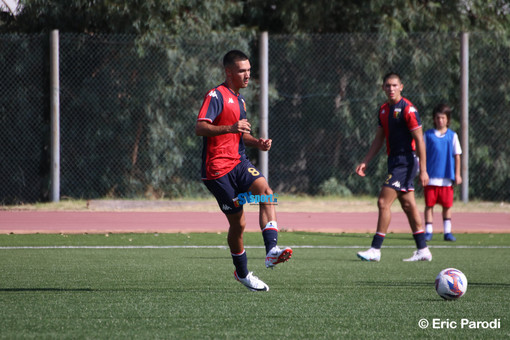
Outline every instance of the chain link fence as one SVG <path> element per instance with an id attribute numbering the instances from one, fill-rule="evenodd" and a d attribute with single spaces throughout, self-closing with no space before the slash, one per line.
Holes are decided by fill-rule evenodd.
<path id="1" fill-rule="evenodd" d="M 128 198 L 164 198 L 209 196 L 200 180 L 200 168 L 202 140 L 193 133 L 196 117 L 206 91 L 224 81 L 221 59 L 226 51 L 235 48 L 250 53 L 253 70 L 250 86 L 244 90 L 249 118 L 253 126 L 258 126 L 259 99 L 258 66 L 258 38 L 252 35 L 226 34 L 207 37 L 161 37 L 149 42 L 134 36 L 60 34 L 61 196 L 87 199 L 107 197 Z M 274 140 L 269 156 L 269 181 L 275 192 L 317 195 L 376 195 L 386 174 L 386 159 L 383 152 L 369 165 L 369 176 L 361 179 L 352 172 L 368 150 L 377 126 L 377 109 L 385 99 L 381 86 L 383 74 L 391 70 L 399 72 L 403 76 L 404 95 L 418 107 L 425 130 L 432 127 L 431 109 L 439 102 L 448 102 L 454 110 L 451 128 L 460 134 L 459 112 L 460 38 L 458 34 L 414 34 L 398 37 L 375 34 L 338 34 L 332 35 L 269 36 L 269 136 Z M 49 44 L 47 35 L 1 35 L 0 40 L 0 62 L 2 69 L 0 110 L 2 150 L 0 154 L 0 203 L 11 204 L 48 200 L 50 187 Z M 510 46 L 494 33 L 470 34 L 470 131 L 470 199 L 510 201 L 510 153 L 509 64 Z M 257 150 L 249 150 L 249 157 L 257 165 Z"/>
<path id="2" fill-rule="evenodd" d="M 0 68 L 2 78 L 0 84 L 0 203 L 16 203 L 37 201 L 48 195 L 48 178 L 50 159 L 48 144 L 50 136 L 49 77 L 48 35 L 40 34 L 34 35 L 0 35 Z"/>

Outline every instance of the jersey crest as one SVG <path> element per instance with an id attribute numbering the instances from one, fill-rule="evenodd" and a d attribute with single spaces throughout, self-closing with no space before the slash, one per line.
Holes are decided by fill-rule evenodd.
<path id="1" fill-rule="evenodd" d="M 410 101 L 403 97 L 398 103 L 391 105 L 388 103 L 384 103 L 379 110 L 379 126 L 383 128 L 385 134 L 387 153 L 389 155 L 395 155 L 408 153 L 415 150 L 415 142 L 411 135 L 411 131 L 421 128 L 421 123 L 417 109 L 414 106 Z"/>

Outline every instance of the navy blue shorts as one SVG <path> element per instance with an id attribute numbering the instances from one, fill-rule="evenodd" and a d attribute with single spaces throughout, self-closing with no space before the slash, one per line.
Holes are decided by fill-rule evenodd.
<path id="1" fill-rule="evenodd" d="M 418 164 L 418 159 L 414 153 L 410 153 L 406 154 L 398 155 L 388 157 L 388 174 L 383 186 L 390 187 L 397 191 L 404 191 L 402 192 L 414 191 L 414 180 L 418 172 L 419 162 Z"/>
<path id="2" fill-rule="evenodd" d="M 248 192 L 249 188 L 255 180 L 261 177 L 264 177 L 259 170 L 254 167 L 249 160 L 244 159 L 233 169 L 225 175 L 217 179 L 211 180 L 202 180 L 208 189 L 215 197 L 222 212 L 226 214 L 233 214 L 243 210 L 243 206 L 237 202 L 237 198 L 240 193 Z"/>

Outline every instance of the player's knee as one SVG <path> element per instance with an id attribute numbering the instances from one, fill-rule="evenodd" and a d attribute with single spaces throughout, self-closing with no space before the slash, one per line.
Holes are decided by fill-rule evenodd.
<path id="1" fill-rule="evenodd" d="M 413 202 L 406 201 L 402 201 L 401 204 L 401 206 L 404 212 L 412 212 L 414 208 L 414 204 L 411 203 Z"/>
<path id="2" fill-rule="evenodd" d="M 267 185 L 266 185 L 263 190 L 263 194 L 266 195 L 273 195 L 273 192 L 271 188 Z"/>
<path id="3" fill-rule="evenodd" d="M 385 198 L 379 197 L 377 203 L 378 209 L 381 210 L 389 209 L 391 206 L 391 204 Z"/>
<path id="4" fill-rule="evenodd" d="M 273 191 L 272 190 L 269 186 L 267 182 L 261 182 L 258 186 L 255 191 L 257 191 L 256 194 L 263 195 L 273 195 Z"/>

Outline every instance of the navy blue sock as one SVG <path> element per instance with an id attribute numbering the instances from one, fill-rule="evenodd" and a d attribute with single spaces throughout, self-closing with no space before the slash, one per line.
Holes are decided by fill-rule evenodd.
<path id="1" fill-rule="evenodd" d="M 419 231 L 415 233 L 413 233 L 413 237 L 415 241 L 417 248 L 418 249 L 422 249 L 427 247 L 426 241 L 425 239 L 425 235 L 424 231 Z"/>
<path id="2" fill-rule="evenodd" d="M 235 254 L 231 253 L 233 261 L 233 263 L 236 269 L 236 272 L 239 278 L 245 278 L 248 274 L 247 261 L 247 257 L 245 249 L 241 254 Z"/>
<path id="3" fill-rule="evenodd" d="M 371 246 L 372 248 L 379 249 L 381 248 L 385 237 L 385 234 L 377 232 L 374 236 L 373 239 Z"/>
<path id="4" fill-rule="evenodd" d="M 275 246 L 277 245 L 278 234 L 278 230 L 277 225 L 275 221 L 270 221 L 270 223 L 269 221 L 263 230 L 262 229 L 262 234 L 265 246 L 266 252 L 266 254 Z"/>

